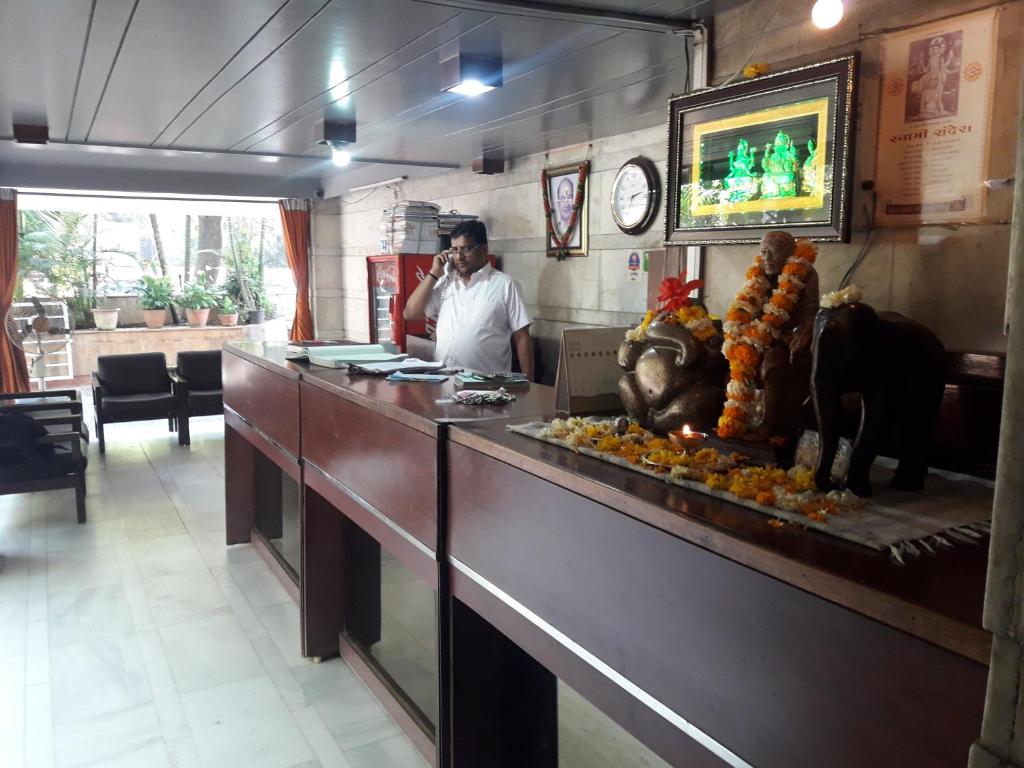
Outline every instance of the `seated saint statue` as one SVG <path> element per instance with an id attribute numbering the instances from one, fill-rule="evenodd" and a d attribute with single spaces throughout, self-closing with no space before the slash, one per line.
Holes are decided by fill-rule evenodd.
<path id="1" fill-rule="evenodd" d="M 764 353 L 760 373 L 764 394 L 764 421 L 752 437 L 782 436 L 794 439 L 800 426 L 800 408 L 809 395 L 811 371 L 811 343 L 815 319 L 819 306 L 819 277 L 812 267 L 787 325 L 782 328 L 780 338 L 772 343 Z M 796 241 L 788 232 L 773 231 L 766 234 L 761 241 L 761 255 L 764 265 L 764 272 L 773 290 L 778 287 L 779 277 L 787 261 L 795 253 Z"/>

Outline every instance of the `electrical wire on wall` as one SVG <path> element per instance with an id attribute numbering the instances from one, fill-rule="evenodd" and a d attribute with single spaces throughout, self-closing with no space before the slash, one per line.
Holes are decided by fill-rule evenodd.
<path id="1" fill-rule="evenodd" d="M 870 210 L 867 205 L 863 206 L 867 226 L 866 233 L 866 237 L 856 258 L 844 275 L 838 287 L 838 291 L 846 288 L 850 283 L 854 275 L 864 261 L 872 243 L 873 238 L 875 231 L 874 211 L 877 200 L 877 194 L 873 189 Z"/>
<path id="2" fill-rule="evenodd" d="M 760 33 L 752 46 L 749 54 L 743 64 L 726 80 L 722 83 L 707 90 L 717 90 L 733 83 L 736 79 L 742 75 L 743 71 L 751 62 L 773 21 L 781 3 L 781 0 L 776 0 L 775 4 Z"/>
<path id="3" fill-rule="evenodd" d="M 402 182 L 400 181 L 392 184 L 389 184 L 372 189 L 365 195 L 354 201 L 346 201 L 341 198 L 341 205 L 356 205 L 368 199 L 381 189 L 386 189 L 391 190 L 396 201 L 398 200 Z"/>

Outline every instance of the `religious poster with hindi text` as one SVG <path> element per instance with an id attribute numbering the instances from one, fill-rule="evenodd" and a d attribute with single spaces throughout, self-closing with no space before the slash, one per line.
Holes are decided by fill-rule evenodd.
<path id="1" fill-rule="evenodd" d="M 885 36 L 882 47 L 882 76 L 876 181 L 878 197 L 877 220 L 882 223 L 952 223 L 981 221 L 985 214 L 984 185 L 995 74 L 997 8 L 949 19 Z"/>

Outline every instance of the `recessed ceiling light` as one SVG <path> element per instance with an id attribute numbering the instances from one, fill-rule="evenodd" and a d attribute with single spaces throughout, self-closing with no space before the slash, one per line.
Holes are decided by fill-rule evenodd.
<path id="1" fill-rule="evenodd" d="M 447 89 L 448 92 L 470 97 L 477 96 L 495 89 L 494 85 L 487 85 L 476 79 L 467 79 Z"/>
<path id="2" fill-rule="evenodd" d="M 441 90 L 465 96 L 478 96 L 502 86 L 503 82 L 502 62 L 500 57 L 491 55 L 459 53 L 444 59 L 440 62 L 441 80 Z"/>

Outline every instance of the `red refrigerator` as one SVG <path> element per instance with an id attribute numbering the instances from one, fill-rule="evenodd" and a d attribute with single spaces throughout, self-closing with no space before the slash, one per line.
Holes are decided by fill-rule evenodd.
<path id="1" fill-rule="evenodd" d="M 399 254 L 367 257 L 370 343 L 393 341 L 403 352 L 407 352 L 406 335 L 428 337 L 426 324 L 424 320 L 407 322 L 402 318 L 406 300 L 424 278 L 431 266 L 435 254 Z M 494 254 L 488 254 L 491 267 L 499 268 L 499 258 Z"/>
<path id="2" fill-rule="evenodd" d="M 428 272 L 435 256 L 431 254 L 404 254 L 372 256 L 367 258 L 370 343 L 393 341 L 402 351 L 406 351 L 406 334 L 412 334 L 425 337 L 427 333 L 424 321 L 406 322 L 402 316 L 406 301 Z"/>

